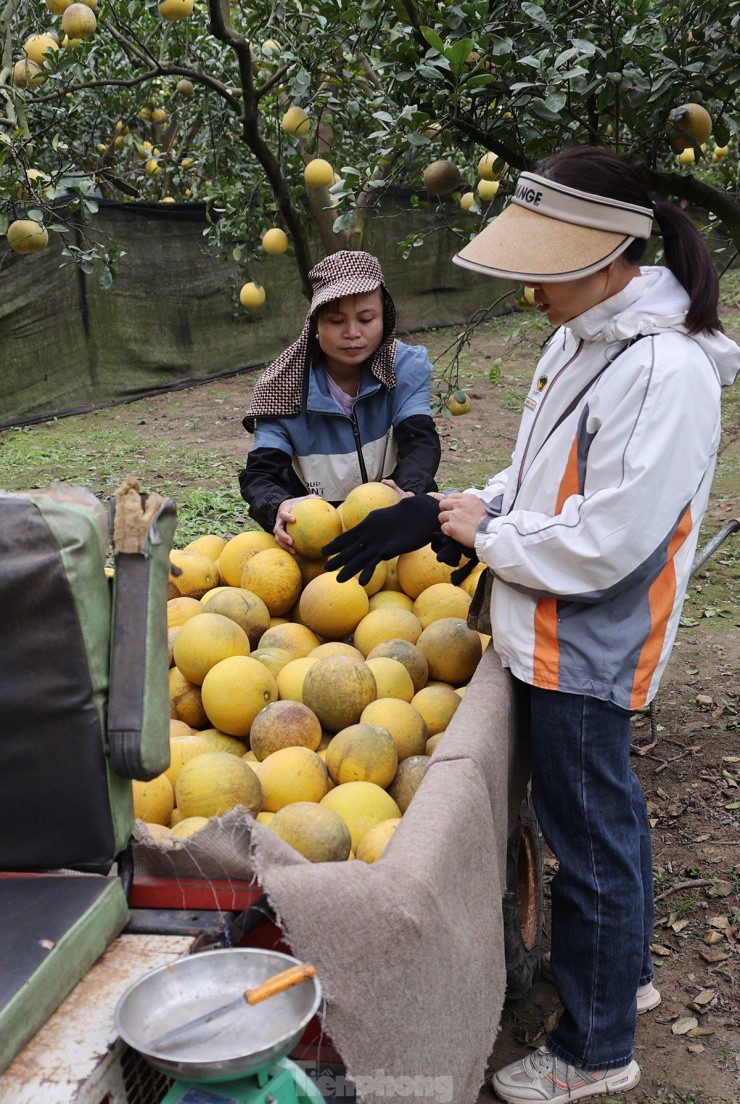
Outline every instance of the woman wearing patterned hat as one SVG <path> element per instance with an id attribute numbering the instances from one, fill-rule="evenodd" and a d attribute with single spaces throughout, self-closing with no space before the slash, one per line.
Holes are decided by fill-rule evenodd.
<path id="1" fill-rule="evenodd" d="M 564 1012 L 542 1048 L 492 1075 L 494 1092 L 511 1104 L 552 1104 L 631 1089 L 641 1078 L 633 1050 L 637 1015 L 659 1004 L 650 954 L 653 908 L 650 829 L 642 789 L 630 766 L 630 714 L 654 698 L 675 637 L 718 453 L 721 387 L 733 382 L 740 366 L 740 348 L 724 336 L 718 318 L 718 278 L 709 253 L 691 218 L 670 203 L 652 202 L 637 172 L 622 158 L 602 147 L 575 147 L 548 158 L 536 173 L 521 173 L 510 205 L 454 258 L 463 267 L 531 285 L 540 310 L 556 328 L 536 366 L 510 467 L 492 476 L 485 489 L 438 497 L 423 496 L 377 512 L 331 544 L 329 566 L 364 579 L 375 561 L 431 542 L 445 563 L 459 563 L 464 553 L 486 564 L 473 605 L 489 610 L 494 649 L 528 703 L 531 735 L 532 793 L 540 827 L 559 864 L 552 886 L 552 972 Z M 487 723 L 476 704 L 474 679 L 457 714 L 466 725 Z M 656 223 L 666 263 L 639 267 Z"/>
<path id="2" fill-rule="evenodd" d="M 266 369 L 257 383 L 243 425 L 256 436 L 244 470 L 240 474 L 240 491 L 250 507 L 250 515 L 264 528 L 274 532 L 278 545 L 292 551 L 292 541 L 284 526 L 292 519 L 291 506 L 310 493 L 337 504 L 360 482 L 384 481 L 404 496 L 432 491 L 441 450 L 430 406 L 432 368 L 425 347 L 407 345 L 395 338 L 396 313 L 377 258 L 361 251 L 339 251 L 319 262 L 309 273 L 313 294 L 310 310 L 300 338 Z"/>

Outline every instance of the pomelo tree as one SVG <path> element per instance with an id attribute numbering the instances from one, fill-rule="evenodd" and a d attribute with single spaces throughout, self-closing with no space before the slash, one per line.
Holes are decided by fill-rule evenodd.
<path id="1" fill-rule="evenodd" d="M 390 184 L 414 185 L 409 204 L 429 204 L 463 241 L 478 231 L 507 195 L 517 172 L 566 144 L 601 141 L 634 160 L 652 194 L 699 207 L 732 245 L 718 261 L 727 264 L 740 245 L 736 124 L 729 111 L 738 100 L 738 8 L 702 0 L 591 0 L 584 2 L 493 0 L 441 3 L 424 0 L 304 0 L 300 3 L 230 0 L 100 0 L 8 0 L 0 16 L 0 198 L 5 209 L 3 230 L 21 215 L 66 235 L 65 256 L 90 271 L 102 258 L 101 283 L 110 284 L 117 247 L 96 240 L 92 221 L 96 190 L 111 199 L 206 202 L 210 240 L 259 289 L 259 261 L 265 252 L 290 252 L 307 293 L 307 273 L 320 251 L 361 247 L 368 220 Z M 406 257 L 425 244 L 421 231 L 398 243 Z M 70 234 L 71 216 L 89 219 L 81 239 Z M 252 310 L 262 297 L 250 288 L 242 299 Z"/>

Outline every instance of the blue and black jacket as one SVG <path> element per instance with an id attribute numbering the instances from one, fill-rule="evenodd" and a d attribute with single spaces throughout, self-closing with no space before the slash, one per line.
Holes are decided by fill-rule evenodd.
<path id="1" fill-rule="evenodd" d="M 265 529 L 272 531 L 279 506 L 286 499 L 312 493 L 337 505 L 357 484 L 391 478 L 403 489 L 420 494 L 437 488 L 434 480 L 442 451 L 430 407 L 432 366 L 424 346 L 410 346 L 396 339 L 396 387 L 388 388 L 365 367 L 351 418 L 344 415 L 329 392 L 323 365 L 314 361 L 304 376 L 302 409 L 298 414 L 276 418 L 257 418 L 254 445 L 239 477 L 241 494 L 248 503 L 250 516 Z"/>

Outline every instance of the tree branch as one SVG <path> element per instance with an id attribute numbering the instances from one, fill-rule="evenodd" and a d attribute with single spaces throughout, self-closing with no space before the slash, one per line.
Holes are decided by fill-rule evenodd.
<path id="1" fill-rule="evenodd" d="M 736 247 L 740 249 L 740 206 L 730 193 L 701 182 L 691 175 L 657 171 L 644 166 L 637 165 L 638 170 L 643 181 L 649 189 L 664 197 L 677 196 L 695 205 L 710 211 L 720 219 L 732 238 Z"/>
<path id="2" fill-rule="evenodd" d="M 293 240 L 295 255 L 304 293 L 309 300 L 312 293 L 308 273 L 313 264 L 301 214 L 293 205 L 279 162 L 259 132 L 258 96 L 253 82 L 251 56 L 249 44 L 243 36 L 235 32 L 230 21 L 228 0 L 208 0 L 211 33 L 231 48 L 237 55 L 244 103 L 241 118 L 243 139 L 263 168 L 281 214 Z"/>

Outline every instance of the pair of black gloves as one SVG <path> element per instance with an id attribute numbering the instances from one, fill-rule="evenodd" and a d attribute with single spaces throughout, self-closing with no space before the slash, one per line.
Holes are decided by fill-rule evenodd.
<path id="1" fill-rule="evenodd" d="M 341 583 L 359 574 L 359 581 L 362 586 L 369 581 L 379 562 L 421 548 L 430 543 L 440 562 L 456 567 L 450 580 L 457 585 L 467 578 L 478 562 L 473 549 L 442 533 L 439 518 L 439 501 L 426 493 L 402 499 L 397 505 L 372 511 L 361 523 L 340 535 L 321 550 L 327 558 L 326 566 L 328 570 L 340 569 L 337 578 Z"/>

